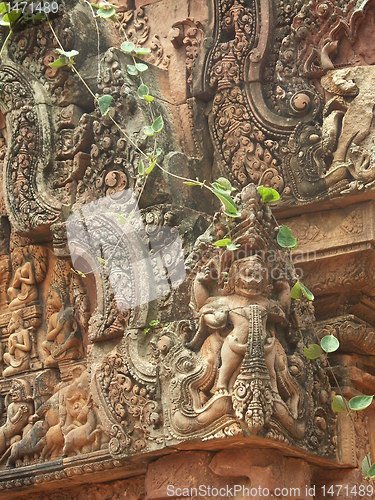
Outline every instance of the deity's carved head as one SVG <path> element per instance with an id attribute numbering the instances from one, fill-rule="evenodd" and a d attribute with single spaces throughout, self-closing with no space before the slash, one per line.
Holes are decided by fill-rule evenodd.
<path id="1" fill-rule="evenodd" d="M 229 280 L 232 284 L 235 292 L 241 295 L 250 297 L 254 296 L 258 296 L 266 293 L 268 286 L 268 272 L 264 262 L 259 255 L 251 255 L 251 256 L 235 261 L 231 266 L 229 274 Z"/>
<path id="2" fill-rule="evenodd" d="M 19 329 L 23 327 L 23 313 L 22 309 L 18 309 L 18 310 L 12 312 L 12 314 L 8 327 L 8 331 L 12 333 Z"/>
<path id="3" fill-rule="evenodd" d="M 12 252 L 11 257 L 14 270 L 20 267 L 21 267 L 24 261 L 24 257 L 23 252 L 21 248 L 15 248 Z"/>
<path id="4" fill-rule="evenodd" d="M 26 381 L 18 379 L 13 379 L 11 387 L 9 393 L 9 398 L 13 401 L 11 402 L 16 402 L 29 401 L 31 398 L 31 389 L 29 385 Z"/>

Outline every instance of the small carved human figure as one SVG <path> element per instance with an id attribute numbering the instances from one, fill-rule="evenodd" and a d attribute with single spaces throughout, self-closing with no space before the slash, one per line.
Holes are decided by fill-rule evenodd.
<path id="1" fill-rule="evenodd" d="M 83 352 L 81 327 L 76 317 L 73 307 L 67 307 L 64 309 L 62 301 L 58 293 L 55 290 L 50 296 L 48 303 L 49 312 L 52 313 L 49 320 L 46 338 L 42 345 L 48 356 L 45 361 L 45 366 L 56 366 L 58 362 L 67 360 L 80 358 Z"/>
<path id="2" fill-rule="evenodd" d="M 13 266 L 16 270 L 10 287 L 8 289 L 8 295 L 10 300 L 9 307 L 10 310 L 14 310 L 22 308 L 35 302 L 38 300 L 38 291 L 34 268 L 32 262 L 28 260 L 25 260 L 21 249 L 17 248 L 12 252 L 12 262 Z"/>
<path id="3" fill-rule="evenodd" d="M 28 423 L 29 418 L 33 411 L 32 399 L 31 396 L 31 390 L 27 382 L 23 380 L 15 379 L 12 382 L 11 388 L 6 398 L 7 414 L 7 418 L 5 424 L 0 429 L 0 456 L 2 456 L 9 446 L 21 440 L 23 430 Z"/>
<path id="4" fill-rule="evenodd" d="M 19 373 L 28 369 L 30 365 L 30 353 L 32 346 L 29 331 L 23 327 L 23 310 L 18 310 L 13 312 L 8 327 L 9 336 L 8 341 L 8 352 L 4 354 L 3 359 L 5 364 L 8 365 L 3 372 L 3 376 L 7 377 L 14 374 Z"/>

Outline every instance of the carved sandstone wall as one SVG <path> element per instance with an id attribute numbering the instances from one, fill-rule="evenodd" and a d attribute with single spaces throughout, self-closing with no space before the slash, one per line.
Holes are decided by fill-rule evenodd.
<path id="1" fill-rule="evenodd" d="M 340 498 L 371 497 L 372 485 L 363 479 L 359 466 L 367 452 L 375 462 L 375 419 L 373 406 L 360 413 L 333 413 L 331 397 L 340 390 L 346 398 L 375 392 L 375 305 L 374 264 L 375 176 L 374 153 L 375 0 L 116 0 L 116 20 L 92 17 L 96 10 L 83 0 L 59 0 L 57 12 L 48 19 L 16 27 L 5 45 L 0 66 L 0 154 L 2 185 L 0 215 L 0 498 L 35 499 L 163 498 L 196 495 L 175 488 L 198 488 L 203 485 L 223 491 L 232 488 L 237 498 L 246 497 L 246 487 L 254 498 L 278 496 L 277 488 L 296 488 L 289 498 L 324 498 L 329 488 Z M 139 58 L 149 66 L 142 77 L 155 99 L 153 110 L 164 117 L 164 130 L 158 134 L 159 165 L 146 176 L 138 168 L 143 153 L 155 154 L 154 142 L 142 130 L 153 120 L 148 102 L 137 97 L 140 78 L 130 75 L 127 67 L 135 61 L 119 47 L 125 39 L 150 51 Z M 183 183 L 180 177 L 212 182 L 220 176 L 230 180 L 239 217 L 230 217 L 208 190 Z M 328 359 L 306 360 L 303 349 L 329 333 L 340 339 L 340 348 Z M 298 240 L 298 248 L 290 254 L 277 245 L 278 224 L 287 223 Z M 299 275 L 315 295 L 314 307 L 308 300 L 291 300 L 290 291 Z M 60 48 L 77 51 L 74 67 L 50 67 Z M 275 188 L 282 198 L 271 210 L 255 188 L 261 185 Z M 109 112 L 102 117 L 97 100 L 105 94 L 114 97 Z M 232 248 L 212 245 L 230 234 Z M 0 41 L 4 44 L 8 29 L 4 26 Z"/>

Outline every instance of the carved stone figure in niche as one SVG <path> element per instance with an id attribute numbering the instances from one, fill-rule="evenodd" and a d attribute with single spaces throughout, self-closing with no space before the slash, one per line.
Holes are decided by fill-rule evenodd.
<path id="1" fill-rule="evenodd" d="M 351 188 L 360 188 L 375 180 L 375 165 L 372 158 L 374 150 L 373 134 L 374 130 L 373 93 L 373 84 L 375 72 L 375 67 L 366 67 L 331 70 L 322 79 L 322 84 L 327 94 L 327 103 L 325 109 L 325 119 L 323 123 L 323 143 L 325 147 L 324 153 L 326 157 L 332 155 L 332 164 L 326 175 L 328 177 L 334 177 L 336 181 L 346 178 L 349 173 L 354 180 L 351 184 Z"/>
<path id="2" fill-rule="evenodd" d="M 16 379 L 12 381 L 11 388 L 6 398 L 7 414 L 7 418 L 5 424 L 0 429 L 0 455 L 2 456 L 9 446 L 20 440 L 24 427 L 27 425 L 29 418 L 33 411 L 31 392 L 29 384 L 23 380 Z"/>
<path id="3" fill-rule="evenodd" d="M 82 329 L 73 307 L 65 307 L 59 293 L 54 289 L 50 295 L 47 306 L 48 310 L 51 315 L 48 324 L 46 339 L 43 343 L 43 348 L 48 355 L 44 363 L 46 367 L 56 366 L 58 362 L 65 361 L 71 359 L 77 359 L 81 357 L 83 353 L 82 336 Z"/>
<path id="4" fill-rule="evenodd" d="M 30 365 L 30 354 L 32 347 L 32 340 L 31 342 L 29 331 L 23 327 L 23 310 L 18 310 L 13 312 L 8 327 L 9 336 L 8 341 L 8 352 L 4 354 L 3 359 L 6 365 L 8 365 L 3 372 L 3 376 L 6 377 L 27 370 Z"/>
<path id="5" fill-rule="evenodd" d="M 35 459 L 48 460 L 60 457 L 64 455 L 71 456 L 98 450 L 107 444 L 108 440 L 96 412 L 92 397 L 89 393 L 89 380 L 87 372 L 82 365 L 74 368 L 72 373 L 73 379 L 69 382 L 61 382 L 54 387 L 55 392 L 35 410 L 35 414 L 31 415 L 32 405 L 28 406 L 28 412 L 22 423 L 22 436 L 18 435 L 10 444 L 11 445 L 3 459 L 8 456 L 7 466 L 12 467 L 22 465 L 26 465 Z M 15 408 L 10 407 L 12 417 Z"/>
<path id="6" fill-rule="evenodd" d="M 22 250 L 23 249 L 17 248 L 12 252 L 12 264 L 16 270 L 10 287 L 8 289 L 8 295 L 10 300 L 9 307 L 10 310 L 14 310 L 35 303 L 38 299 L 38 293 L 34 267 L 31 261 L 27 260 L 25 262 Z"/>
<path id="7" fill-rule="evenodd" d="M 275 226 L 270 209 L 263 204 L 254 185 L 249 185 L 236 199 L 242 218 L 231 222 L 231 239 L 238 246 L 234 252 L 212 248 L 212 242 L 224 237 L 227 230 L 224 214 L 217 214 L 212 225 L 197 243 L 198 264 L 194 264 L 195 278 L 191 283 L 191 305 L 197 326 L 186 320 L 178 321 L 164 329 L 156 346 L 160 354 L 158 375 L 161 380 L 163 403 L 174 408 L 170 415 L 165 413 L 166 426 L 173 436 L 195 438 L 215 436 L 219 433 L 265 435 L 282 439 L 308 442 L 307 422 L 312 413 L 312 402 L 309 394 L 313 377 L 311 366 L 301 373 L 303 362 L 303 345 L 301 333 L 289 322 L 291 305 L 290 285 L 295 279 L 291 260 L 277 246 Z"/>
<path id="8" fill-rule="evenodd" d="M 209 296 L 212 289 L 212 273 L 206 268 L 203 273 L 199 273 L 194 284 L 195 297 L 200 317 L 200 328 L 191 346 L 199 342 L 198 338 L 207 337 L 199 351 L 211 372 L 217 371 L 216 376 L 208 377 L 214 384 L 214 390 L 219 393 L 228 394 L 233 391 L 233 387 L 240 370 L 252 334 L 250 320 L 253 305 L 257 305 L 260 315 L 261 328 L 263 339 L 266 363 L 273 393 L 280 398 L 278 385 L 288 392 L 288 400 L 290 411 L 295 419 L 298 415 L 298 406 L 300 398 L 298 386 L 293 380 L 289 372 L 285 352 L 277 338 L 275 332 L 277 325 L 287 326 L 286 313 L 290 307 L 290 294 L 284 294 L 285 299 L 278 302 L 269 298 L 270 288 L 267 276 L 268 272 L 261 258 L 257 255 L 252 255 L 233 263 L 230 269 L 227 290 L 228 295 L 222 296 Z M 283 355 L 276 362 L 276 352 Z M 290 287 L 285 283 L 284 288 Z"/>

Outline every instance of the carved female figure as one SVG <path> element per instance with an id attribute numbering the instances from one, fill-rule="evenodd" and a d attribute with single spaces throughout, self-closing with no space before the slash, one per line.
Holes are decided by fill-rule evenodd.
<path id="1" fill-rule="evenodd" d="M 4 354 L 3 358 L 4 362 L 8 365 L 3 372 L 3 376 L 6 377 L 23 371 L 28 369 L 30 364 L 30 353 L 32 346 L 29 331 L 23 328 L 23 310 L 18 310 L 13 312 L 8 326 L 8 330 L 10 334 L 8 340 L 8 352 Z"/>
<path id="2" fill-rule="evenodd" d="M 70 307 L 64 308 L 61 300 L 57 292 L 52 292 L 48 304 L 49 309 L 52 313 L 49 320 L 46 341 L 42 343 L 44 350 L 49 354 L 45 362 L 45 366 L 56 366 L 57 362 L 72 359 L 76 359 L 82 356 L 83 350 L 81 328 L 79 323 L 75 316 L 74 308 Z"/>
<path id="3" fill-rule="evenodd" d="M 16 270 L 11 285 L 8 289 L 8 294 L 10 299 L 9 308 L 11 310 L 15 310 L 30 304 L 38 300 L 38 295 L 37 284 L 33 264 L 29 261 L 24 261 L 24 257 L 21 249 L 17 248 L 12 252 L 12 259 L 13 265 Z"/>

